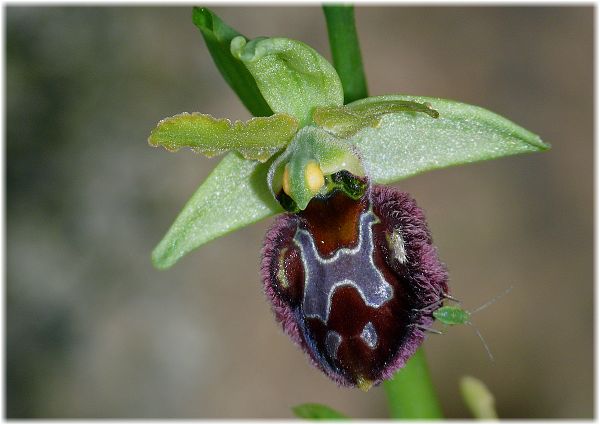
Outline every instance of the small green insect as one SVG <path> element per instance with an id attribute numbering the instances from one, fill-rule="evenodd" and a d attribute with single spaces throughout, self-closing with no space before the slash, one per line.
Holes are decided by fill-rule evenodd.
<path id="1" fill-rule="evenodd" d="M 444 306 L 439 308 L 432 313 L 434 317 L 442 323 L 448 325 L 470 324 L 470 318 L 472 313 L 463 309 L 459 307 L 453 306 Z"/>
<path id="2" fill-rule="evenodd" d="M 442 298 L 438 301 L 420 311 L 424 313 L 429 313 L 442 324 L 450 326 L 466 324 L 472 326 L 482 342 L 491 360 L 494 361 L 494 358 L 486 342 L 478 329 L 471 321 L 471 316 L 476 313 L 486 308 L 508 293 L 513 288 L 512 286 L 489 301 L 472 311 L 468 311 L 458 306 L 443 306 L 445 298 L 460 305 L 460 301 L 447 294 L 443 294 Z M 426 330 L 438 334 L 442 334 L 442 331 L 427 328 Z"/>

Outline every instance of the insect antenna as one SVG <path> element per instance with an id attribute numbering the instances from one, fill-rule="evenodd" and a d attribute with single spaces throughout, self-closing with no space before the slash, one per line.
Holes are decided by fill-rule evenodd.
<path id="1" fill-rule="evenodd" d="M 472 323 L 470 322 L 465 322 L 468 324 L 473 327 L 473 328 L 477 334 L 481 341 L 491 361 L 494 362 L 494 358 L 489 347 L 478 328 Z"/>
<path id="2" fill-rule="evenodd" d="M 416 325 L 417 328 L 425 332 L 441 335 L 443 334 L 443 332 L 436 329 L 420 325 Z"/>
<path id="3" fill-rule="evenodd" d="M 444 298 L 452 301 L 456 303 L 460 304 L 460 300 L 454 297 L 449 294 L 445 293 L 442 293 L 442 298 Z"/>
<path id="4" fill-rule="evenodd" d="M 501 298 L 507 294 L 513 289 L 514 285 L 509 286 L 504 292 L 496 296 L 489 301 L 474 310 L 470 312 L 471 315 L 486 308 L 497 301 L 497 300 Z"/>

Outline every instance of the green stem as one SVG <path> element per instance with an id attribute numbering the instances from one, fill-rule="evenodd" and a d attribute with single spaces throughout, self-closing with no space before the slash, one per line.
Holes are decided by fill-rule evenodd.
<path id="1" fill-rule="evenodd" d="M 341 80 L 344 92 L 344 102 L 348 103 L 368 96 L 367 86 L 366 81 L 355 23 L 354 14 L 354 7 L 350 5 L 324 5 L 323 8 L 326 20 L 334 66 Z"/>
<path id="2" fill-rule="evenodd" d="M 390 380 L 384 382 L 384 388 L 388 398 L 391 417 L 397 419 L 439 419 L 443 418 L 442 412 L 438 401 L 430 377 L 423 348 L 421 346 L 404 367 Z"/>

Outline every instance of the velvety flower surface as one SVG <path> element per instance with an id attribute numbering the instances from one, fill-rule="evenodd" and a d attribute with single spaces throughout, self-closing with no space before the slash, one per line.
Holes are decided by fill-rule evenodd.
<path id="1" fill-rule="evenodd" d="M 368 187 L 361 197 L 353 199 L 341 190 L 313 198 L 306 209 L 296 214 L 284 214 L 277 219 L 267 234 L 263 252 L 262 271 L 265 293 L 272 303 L 277 320 L 281 322 L 285 331 L 308 355 L 314 364 L 340 385 L 355 386 L 365 389 L 391 377 L 396 370 L 402 367 L 422 342 L 425 328 L 430 326 L 433 319 L 427 307 L 439 301 L 447 290 L 447 274 L 437 255 L 422 211 L 408 194 L 389 187 L 374 185 Z"/>

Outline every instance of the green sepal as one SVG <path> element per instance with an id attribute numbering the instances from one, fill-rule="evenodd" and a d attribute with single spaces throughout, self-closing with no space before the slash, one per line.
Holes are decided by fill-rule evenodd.
<path id="1" fill-rule="evenodd" d="M 237 121 L 233 123 L 227 119 L 217 119 L 209 115 L 197 113 L 182 113 L 160 121 L 148 139 L 150 146 L 162 146 L 170 151 L 176 151 L 183 147 L 188 147 L 197 152 L 202 153 L 209 157 L 232 150 L 239 152 L 246 159 L 265 161 L 276 152 L 289 143 L 298 129 L 298 122 L 294 117 L 283 114 L 276 114 L 269 117 L 255 117 L 246 122 Z"/>
<path id="2" fill-rule="evenodd" d="M 276 196 L 281 188 L 285 165 L 287 164 L 290 182 L 290 191 L 289 195 L 301 210 L 305 209 L 308 203 L 315 195 L 308 186 L 305 177 L 305 172 L 309 163 L 314 161 L 318 164 L 324 175 L 330 175 L 341 170 L 346 170 L 355 175 L 364 176 L 364 170 L 359 159 L 353 149 L 351 145 L 320 128 L 313 126 L 307 126 L 300 129 L 284 153 L 278 156 L 271 166 L 268 178 L 273 195 Z"/>
<path id="3" fill-rule="evenodd" d="M 311 47 L 301 42 L 285 38 L 258 38 L 248 42 L 244 37 L 240 36 L 233 39 L 231 43 L 231 52 L 236 58 L 240 59 L 253 76 L 261 93 L 274 112 L 280 112 L 295 116 L 303 126 L 310 122 L 312 109 L 317 106 L 342 106 L 344 97 L 342 87 L 339 77 L 331 64 Z"/>
<path id="4" fill-rule="evenodd" d="M 292 407 L 292 410 L 295 416 L 302 419 L 323 420 L 331 420 L 338 419 L 345 420 L 349 419 L 347 416 L 327 406 L 322 404 L 312 403 L 304 404 Z"/>
<path id="5" fill-rule="evenodd" d="M 225 80 L 238 96 L 247 109 L 255 116 L 268 116 L 273 113 L 259 90 L 253 77 L 242 63 L 231 55 L 230 46 L 231 40 L 241 34 L 228 26 L 215 14 L 207 8 L 193 7 L 192 21 L 201 32 L 207 47 L 218 69 Z"/>
<path id="6" fill-rule="evenodd" d="M 346 140 L 354 145 L 359 153 L 368 176 L 377 183 L 391 183 L 430 170 L 524 153 L 544 151 L 550 148 L 537 135 L 496 114 L 482 108 L 454 101 L 436 98 L 398 95 L 365 98 L 347 105 L 351 110 L 360 110 L 374 104 L 385 102 L 408 101 L 428 105 L 440 115 L 435 119 L 425 114 L 412 114 L 404 112 L 384 114 L 376 128 L 366 127 Z"/>
<path id="7" fill-rule="evenodd" d="M 169 268 L 184 255 L 203 244 L 211 240 L 283 211 L 271 194 L 267 185 L 267 173 L 271 162 L 262 163 L 244 159 L 236 153 L 228 153 L 200 186 L 185 206 L 165 236 L 152 253 L 153 264 L 160 269 Z"/>
<path id="8" fill-rule="evenodd" d="M 418 112 L 426 114 L 436 119 L 439 115 L 430 105 L 409 101 L 402 101 L 382 100 L 376 102 L 351 105 L 336 107 L 318 107 L 313 110 L 313 119 L 314 123 L 341 138 L 346 138 L 355 134 L 363 128 L 368 127 L 378 127 L 382 117 L 386 114 L 404 112 L 413 114 Z"/>

